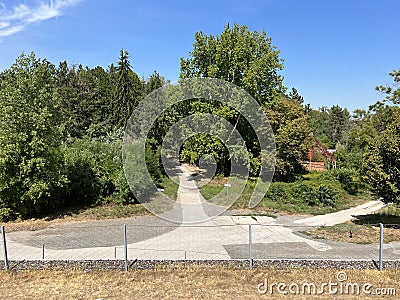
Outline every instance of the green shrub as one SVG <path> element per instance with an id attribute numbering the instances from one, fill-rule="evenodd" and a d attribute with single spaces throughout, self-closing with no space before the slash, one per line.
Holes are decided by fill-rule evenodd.
<path id="1" fill-rule="evenodd" d="M 270 185 L 270 186 L 268 191 L 265 196 L 268 199 L 272 201 L 286 203 L 290 203 L 292 199 L 290 188 L 290 186 L 288 183 L 280 182 L 275 182 Z"/>
<path id="2" fill-rule="evenodd" d="M 335 207 L 336 205 L 335 201 L 337 197 L 338 193 L 338 192 L 328 186 L 324 185 L 320 185 L 315 191 L 314 189 L 315 196 L 319 204 L 326 206 Z"/>
<path id="3" fill-rule="evenodd" d="M 10 208 L 0 208 L 0 222 L 7 222 L 13 220 L 17 218 L 17 214 Z"/>
<path id="4" fill-rule="evenodd" d="M 115 141 L 107 142 L 95 139 L 84 138 L 77 140 L 71 145 L 64 149 L 65 163 L 65 172 L 69 182 L 63 193 L 64 203 L 67 206 L 72 205 L 91 204 L 120 192 L 124 193 L 123 198 L 127 197 L 125 189 L 127 184 L 121 179 L 123 172 L 121 154 L 121 142 L 117 140 Z"/>
<path id="5" fill-rule="evenodd" d="M 353 195 L 357 194 L 357 193 L 359 189 L 359 184 L 356 179 L 358 178 L 358 174 L 355 170 L 343 168 L 344 169 L 334 169 L 324 173 L 321 177 L 321 179 L 332 180 L 336 180 L 340 182 L 341 186 L 348 194 Z"/>
<path id="6" fill-rule="evenodd" d="M 297 199 L 298 202 L 301 202 L 311 206 L 326 206 L 335 207 L 335 201 L 339 193 L 332 187 L 323 184 L 317 185 L 306 182 L 300 182 L 302 183 L 293 184 L 291 189 L 293 198 Z"/>
<path id="7" fill-rule="evenodd" d="M 308 200 L 313 191 L 313 187 L 311 184 L 304 182 L 302 182 L 298 184 L 294 184 L 292 189 L 293 191 L 293 196 L 300 201 L 308 203 L 309 200 Z"/>

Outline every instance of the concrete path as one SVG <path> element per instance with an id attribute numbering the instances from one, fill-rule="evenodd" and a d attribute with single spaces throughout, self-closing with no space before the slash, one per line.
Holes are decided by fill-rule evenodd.
<path id="1" fill-rule="evenodd" d="M 54 225 L 42 230 L 34 231 L 12 232 L 7 234 L 7 247 L 10 260 L 34 260 L 42 258 L 42 242 L 45 248 L 44 255 L 45 259 L 52 260 L 123 259 L 123 224 L 127 224 L 128 240 L 128 259 L 225 259 L 238 258 L 247 259 L 249 255 L 249 232 L 251 223 L 253 258 L 286 259 L 378 259 L 378 245 L 358 245 L 313 239 L 300 233 L 300 227 L 319 225 L 323 221 L 323 225 L 343 222 L 354 214 L 366 214 L 382 206 L 377 202 L 333 214 L 294 221 L 294 225 L 282 224 L 282 220 L 263 216 L 258 217 L 221 215 L 210 220 L 207 213 L 209 204 L 204 200 L 191 177 L 188 168 L 182 168 L 177 202 L 182 212 L 183 222 L 178 224 L 155 217 L 140 217 L 127 219 L 98 221 L 75 224 Z M 384 259 L 400 259 L 400 242 L 385 245 Z"/>
<path id="2" fill-rule="evenodd" d="M 311 226 L 332 226 L 338 224 L 344 223 L 354 218 L 354 216 L 363 215 L 369 214 L 382 208 L 385 206 L 382 201 L 377 200 L 375 201 L 371 201 L 353 208 L 348 209 L 333 213 L 329 214 L 316 216 L 308 218 L 297 220 L 293 223 L 297 224 L 301 224 Z"/>

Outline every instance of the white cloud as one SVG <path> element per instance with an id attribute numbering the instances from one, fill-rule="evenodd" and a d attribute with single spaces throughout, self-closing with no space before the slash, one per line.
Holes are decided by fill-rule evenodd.
<path id="1" fill-rule="evenodd" d="M 21 31 L 26 28 L 29 24 L 36 23 L 56 17 L 61 16 L 64 9 L 74 5 L 82 0 L 51 0 L 49 1 L 44 1 L 36 2 L 36 4 L 19 4 L 14 6 L 9 10 L 4 3 L 0 2 L 0 37 L 4 37 L 12 35 Z"/>
<path id="2" fill-rule="evenodd" d="M 7 22 L 2 21 L 1 23 L 0 21 L 0 29 L 2 29 L 10 26 L 10 24 L 11 23 Z"/>
<path id="3" fill-rule="evenodd" d="M 21 25 L 17 25 L 15 26 L 9 26 L 5 28 L 1 29 L 0 30 L 0 37 L 4 37 L 12 35 L 17 33 L 23 30 L 24 28 L 25 27 Z"/>

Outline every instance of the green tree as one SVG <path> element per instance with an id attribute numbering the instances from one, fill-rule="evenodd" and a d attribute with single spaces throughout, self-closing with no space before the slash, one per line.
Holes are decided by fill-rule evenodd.
<path id="1" fill-rule="evenodd" d="M 400 86 L 399 88 L 400 82 L 400 69 L 391 72 L 391 73 L 388 74 L 393 77 L 394 83 L 392 86 L 378 86 L 377 85 L 376 90 L 380 91 L 386 94 L 386 101 L 390 101 L 394 104 L 400 104 Z"/>
<path id="2" fill-rule="evenodd" d="M 87 67 L 77 66 L 68 67 L 67 62 L 63 61 L 57 70 L 57 85 L 61 101 L 61 108 L 69 136 L 73 138 L 81 138 L 87 134 L 94 136 L 104 135 L 111 131 L 110 121 L 112 109 L 111 104 L 113 93 L 113 85 L 111 81 L 110 74 L 100 67 L 92 69 Z"/>
<path id="3" fill-rule="evenodd" d="M 54 205 L 57 189 L 65 183 L 65 178 L 62 174 L 63 161 L 60 146 L 62 141 L 61 120 L 59 105 L 59 99 L 55 85 L 55 66 L 45 60 L 39 59 L 32 53 L 28 55 L 22 54 L 11 67 L 1 75 L 0 92 L 0 207 L 10 209 L 23 217 L 31 216 L 45 207 Z"/>
<path id="4" fill-rule="evenodd" d="M 312 109 L 307 111 L 307 114 L 309 118 L 309 124 L 314 136 L 328 148 L 334 148 L 337 143 L 346 143 L 349 129 L 350 119 L 350 114 L 346 108 L 342 108 L 337 105 L 335 105 L 330 108 L 325 106 L 321 107 L 317 110 Z"/>
<path id="5" fill-rule="evenodd" d="M 158 72 L 154 71 L 153 73 L 148 79 L 145 85 L 145 91 L 146 95 L 159 88 L 163 86 L 166 82 L 164 78 Z"/>
<path id="6" fill-rule="evenodd" d="M 370 184 L 376 193 L 378 195 L 382 197 L 384 202 L 388 203 L 392 202 L 400 205 L 400 112 L 396 111 L 393 116 L 393 120 L 373 141 L 366 155 L 366 159 L 363 166 L 366 181 Z"/>
<path id="7" fill-rule="evenodd" d="M 294 87 L 292 87 L 292 89 L 288 96 L 292 99 L 297 101 L 298 102 L 300 103 L 298 104 L 303 104 L 304 102 L 304 98 L 300 95 L 299 94 L 296 88 Z"/>
<path id="8" fill-rule="evenodd" d="M 261 106 L 278 102 L 285 90 L 279 71 L 283 68 L 282 61 L 279 56 L 279 52 L 265 32 L 250 31 L 248 27 L 235 24 L 232 28 L 228 23 L 220 35 L 207 35 L 201 32 L 196 33 L 193 48 L 189 58 L 182 58 L 180 78 L 205 77 L 211 77 L 225 80 L 234 84 L 245 90 L 255 98 Z M 178 115 L 187 115 L 202 112 L 220 116 L 230 122 L 242 135 L 250 153 L 249 158 L 254 164 L 259 155 L 259 150 L 255 134 L 245 119 L 234 109 L 215 101 L 206 101 L 199 99 L 195 99 L 180 107 Z M 227 168 L 231 158 L 227 157 L 228 153 L 219 140 L 211 138 L 207 135 L 199 135 L 186 142 L 182 151 L 183 157 L 189 161 L 196 161 L 202 155 L 207 153 L 214 156 L 219 166 L 219 171 Z"/>
<path id="9" fill-rule="evenodd" d="M 114 127 L 117 128 L 125 126 L 128 119 L 136 106 L 141 99 L 143 95 L 143 86 L 137 74 L 132 71 L 131 65 L 129 59 L 129 53 L 121 48 L 117 69 L 116 67 L 117 75 L 116 73 L 117 78 L 114 97 L 113 102 L 114 100 L 113 111 L 114 115 L 113 120 Z"/>
<path id="10" fill-rule="evenodd" d="M 329 118 L 328 125 L 328 136 L 333 144 L 337 144 L 339 142 L 345 142 L 346 140 L 349 127 L 350 114 L 346 108 L 342 108 L 337 105 L 333 105 L 328 111 Z"/>
<path id="11" fill-rule="evenodd" d="M 308 123 L 307 116 L 304 114 L 302 106 L 296 101 L 287 97 L 283 97 L 278 101 L 264 110 L 268 117 L 275 135 L 277 151 L 277 156 L 275 174 L 275 180 L 284 180 L 286 181 L 294 179 L 295 175 L 302 171 L 302 167 L 300 163 L 305 158 L 309 148 L 312 143 L 311 132 Z"/>
<path id="12" fill-rule="evenodd" d="M 212 35 L 208 36 L 202 32 L 196 32 L 192 51 L 187 59 L 181 58 L 181 69 L 180 78 L 203 77 L 210 77 L 222 79 L 232 83 L 242 88 L 252 95 L 260 104 L 271 102 L 285 90 L 282 83 L 283 78 L 278 72 L 283 69 L 282 60 L 279 56 L 279 51 L 272 44 L 272 39 L 266 35 L 265 31 L 260 32 L 254 31 L 250 31 L 247 26 L 241 26 L 235 23 L 233 27 L 226 25 L 221 35 L 214 36 Z"/>

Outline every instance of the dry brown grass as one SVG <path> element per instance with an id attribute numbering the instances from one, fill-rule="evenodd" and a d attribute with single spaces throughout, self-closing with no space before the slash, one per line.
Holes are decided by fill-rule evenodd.
<path id="1" fill-rule="evenodd" d="M 53 215 L 47 216 L 42 218 L 38 218 L 25 220 L 18 220 L 0 224 L 6 226 L 7 232 L 27 230 L 30 231 L 39 230 L 55 224 L 72 223 L 105 219 L 112 219 L 138 216 L 149 215 L 149 213 L 142 205 L 138 204 L 121 205 L 115 204 L 110 204 L 108 205 L 103 205 L 79 209 L 66 210 Z"/>
<path id="2" fill-rule="evenodd" d="M 347 222 L 345 223 L 330 227 L 323 227 L 305 232 L 310 235 L 316 238 L 344 242 L 363 244 L 368 244 L 379 243 L 380 235 L 380 228 L 376 226 L 372 226 L 358 225 L 351 222 Z M 400 229 L 390 228 L 384 228 L 384 242 L 387 243 L 398 241 L 400 241 Z M 352 233 L 352 237 L 350 237 L 350 229 Z"/>
<path id="3" fill-rule="evenodd" d="M 0 299 L 141 299 L 247 299 L 268 298 L 291 299 L 351 299 L 377 299 L 382 297 L 374 296 L 329 295 L 325 294 L 316 296 L 306 295 L 281 295 L 275 290 L 273 295 L 268 294 L 260 295 L 257 290 L 257 285 L 267 278 L 269 283 L 275 282 L 304 284 L 312 282 L 319 286 L 324 282 L 338 282 L 336 276 L 339 270 L 312 270 L 306 269 L 278 270 L 257 270 L 252 272 L 245 270 L 235 270 L 218 267 L 192 267 L 165 268 L 161 269 L 124 272 L 109 271 L 98 272 L 68 271 L 24 271 L 16 274 L 8 272 L 0 272 Z M 362 284 L 369 283 L 375 288 L 395 288 L 398 295 L 384 297 L 386 299 L 398 299 L 400 291 L 400 270 L 387 270 L 382 272 L 371 270 L 346 270 L 347 282 Z"/>
<path id="4" fill-rule="evenodd" d="M 307 234 L 318 238 L 343 242 L 366 244 L 379 243 L 380 229 L 377 223 L 384 223 L 384 242 L 387 243 L 400 241 L 400 208 L 393 205 L 389 205 L 376 212 L 366 215 L 358 216 L 355 220 L 329 227 L 323 227 L 305 232 Z M 350 230 L 352 233 L 352 237 L 350 237 Z"/>

